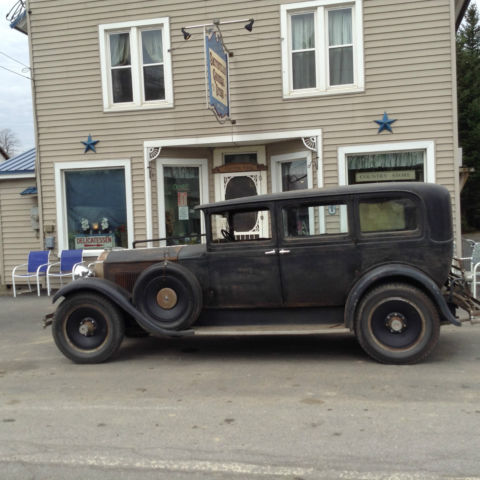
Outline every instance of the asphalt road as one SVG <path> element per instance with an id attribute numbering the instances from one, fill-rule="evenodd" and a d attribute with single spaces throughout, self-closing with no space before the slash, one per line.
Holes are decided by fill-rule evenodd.
<path id="1" fill-rule="evenodd" d="M 480 325 L 443 328 L 439 345 L 427 362 L 416 366 L 384 366 L 368 359 L 351 335 L 332 334 L 300 337 L 204 337 L 176 340 L 152 338 L 126 340 L 117 356 L 106 365 L 77 366 L 62 356 L 53 343 L 50 329 L 41 329 L 40 317 L 51 308 L 48 298 L 23 295 L 18 298 L 0 297 L 0 472 L 1 480 L 118 479 L 284 479 L 295 480 L 326 479 L 395 480 L 480 479 Z"/>

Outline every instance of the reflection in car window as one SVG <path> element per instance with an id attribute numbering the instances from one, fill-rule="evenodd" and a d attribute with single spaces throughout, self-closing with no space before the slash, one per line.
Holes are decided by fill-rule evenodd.
<path id="1" fill-rule="evenodd" d="M 335 235 L 348 233 L 348 229 L 347 208 L 345 204 L 334 204 L 328 205 L 322 204 L 308 204 L 310 205 L 292 206 L 287 206 L 282 209 L 283 225 L 285 237 L 306 237 Z"/>
<path id="2" fill-rule="evenodd" d="M 393 199 L 384 198 L 382 199 L 375 199 L 359 202 L 360 229 L 362 233 L 381 232 L 412 231 L 417 229 L 417 209 L 413 200 L 409 198 Z"/>
<path id="3" fill-rule="evenodd" d="M 241 242 L 259 240 L 269 240 L 272 238 L 271 215 L 269 210 L 265 208 L 260 208 L 256 209 L 249 209 L 234 211 L 228 211 L 216 213 L 211 215 L 211 221 L 212 241 L 216 243 Z"/>

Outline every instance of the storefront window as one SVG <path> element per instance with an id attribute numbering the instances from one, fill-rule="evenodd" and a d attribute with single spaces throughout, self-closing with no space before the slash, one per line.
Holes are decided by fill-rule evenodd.
<path id="1" fill-rule="evenodd" d="M 425 150 L 418 150 L 416 151 L 406 151 L 382 153 L 362 154 L 351 154 L 347 155 L 348 169 L 348 184 L 384 182 L 411 181 L 424 181 L 424 164 Z"/>
<path id="2" fill-rule="evenodd" d="M 166 237 L 168 245 L 191 243 L 201 243 L 201 228 L 200 211 L 194 209 L 194 207 L 200 204 L 200 171 L 199 167 L 182 167 L 164 166 L 163 170 L 164 182 L 165 226 Z"/>
<path id="3" fill-rule="evenodd" d="M 96 249 L 119 247 L 128 247 L 128 238 L 125 181 L 125 172 L 123 168 L 117 169 L 100 169 L 65 171 L 65 189 L 67 213 L 68 237 L 69 248 Z"/>

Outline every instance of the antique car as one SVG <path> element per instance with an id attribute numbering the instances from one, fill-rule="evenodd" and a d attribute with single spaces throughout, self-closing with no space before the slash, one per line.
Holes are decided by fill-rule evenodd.
<path id="1" fill-rule="evenodd" d="M 339 326 L 353 332 L 366 353 L 381 363 L 412 364 L 423 360 L 431 353 L 438 341 L 441 324 L 461 325 L 455 315 L 456 307 L 462 306 L 451 286 L 457 281 L 450 276 L 453 250 L 453 238 L 450 197 L 446 189 L 438 185 L 406 182 L 362 185 L 318 190 L 314 189 L 242 198 L 196 207 L 203 211 L 206 235 L 198 244 L 168 245 L 172 240 L 163 239 L 164 247 L 104 251 L 90 268 L 83 267 L 77 274 L 84 276 L 56 292 L 53 301 L 64 298 L 52 316 L 53 338 L 63 354 L 77 363 L 95 363 L 107 360 L 119 349 L 125 333 L 136 329 L 148 334 L 175 337 L 220 331 L 225 334 L 244 332 L 312 333 Z M 148 247 L 153 239 L 133 243 Z"/>

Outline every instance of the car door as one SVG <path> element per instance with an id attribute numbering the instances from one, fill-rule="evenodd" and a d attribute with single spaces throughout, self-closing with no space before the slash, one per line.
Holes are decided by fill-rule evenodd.
<path id="1" fill-rule="evenodd" d="M 276 230 L 272 225 L 272 205 L 263 205 L 252 207 L 241 207 L 231 210 L 219 210 L 212 212 L 207 216 L 209 241 L 207 252 L 209 277 L 209 292 L 206 306 L 222 308 L 235 308 L 278 307 L 282 306 L 282 294 L 281 289 L 279 263 L 276 246 Z"/>
<path id="2" fill-rule="evenodd" d="M 277 220 L 279 227 L 279 241 L 278 250 L 284 305 L 289 307 L 298 306 L 340 306 L 344 304 L 358 269 L 358 257 L 352 233 L 351 208 L 348 202 L 341 198 L 300 202 L 299 200 L 283 202 L 279 206 Z"/>

